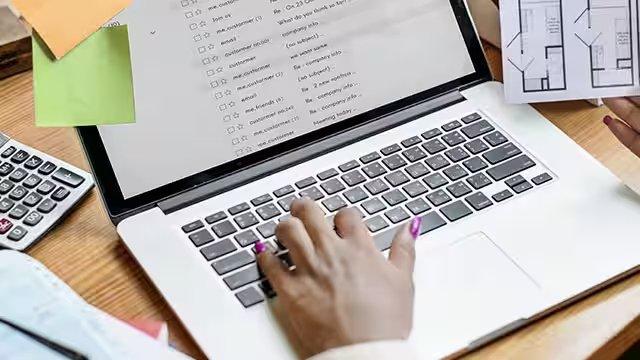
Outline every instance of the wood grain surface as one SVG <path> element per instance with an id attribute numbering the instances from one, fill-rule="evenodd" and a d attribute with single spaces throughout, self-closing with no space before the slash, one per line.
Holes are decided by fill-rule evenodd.
<path id="1" fill-rule="evenodd" d="M 126 318 L 149 318 L 165 320 L 169 323 L 172 343 L 193 357 L 204 358 L 170 309 L 123 246 L 107 216 L 96 189 L 88 198 L 61 224 L 30 250 L 29 254 L 42 262 L 90 303 L 117 317 Z M 468 356 L 472 358 L 535 358 L 578 359 L 588 357 L 613 359 L 640 338 L 640 275 L 635 275 L 539 321 Z M 28 72 L 0 81 L 0 130 L 14 138 L 82 168 L 89 169 L 73 129 L 36 128 L 34 124 L 31 73 Z M 640 189 L 640 161 L 615 141 L 600 120 L 608 110 L 594 107 L 584 102 L 566 102 L 535 106 L 547 118 L 631 186 Z M 500 53 L 489 47 L 487 53 L 497 78 L 500 78 Z"/>

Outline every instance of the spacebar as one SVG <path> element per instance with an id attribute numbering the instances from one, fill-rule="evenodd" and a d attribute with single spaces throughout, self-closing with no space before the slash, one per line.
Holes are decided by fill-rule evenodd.
<path id="1" fill-rule="evenodd" d="M 430 212 L 422 217 L 422 221 L 421 230 L 420 234 L 422 235 L 429 232 L 439 228 L 447 224 L 447 223 L 438 213 L 434 212 Z M 374 235 L 374 242 L 379 251 L 384 251 L 390 248 L 394 238 L 397 232 L 402 226 L 397 226 L 382 232 L 378 233 Z"/>

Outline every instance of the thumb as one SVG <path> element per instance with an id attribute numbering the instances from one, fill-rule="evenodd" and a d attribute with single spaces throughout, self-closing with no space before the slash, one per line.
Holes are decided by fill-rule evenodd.
<path id="1" fill-rule="evenodd" d="M 392 243 L 389 257 L 389 261 L 400 270 L 405 272 L 409 275 L 413 274 L 415 259 L 415 241 L 420 233 L 422 218 L 418 216 L 409 223 L 399 229 Z"/>

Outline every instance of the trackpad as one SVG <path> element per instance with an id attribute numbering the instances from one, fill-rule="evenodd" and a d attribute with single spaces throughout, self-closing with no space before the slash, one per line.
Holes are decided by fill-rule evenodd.
<path id="1" fill-rule="evenodd" d="M 542 302 L 542 294 L 537 284 L 506 255 L 484 233 L 476 233 L 453 243 L 449 246 L 435 251 L 418 251 L 415 278 L 416 287 L 415 324 L 412 339 L 423 357 L 441 357 L 463 349 L 487 335 L 530 315 L 532 311 L 540 309 Z"/>

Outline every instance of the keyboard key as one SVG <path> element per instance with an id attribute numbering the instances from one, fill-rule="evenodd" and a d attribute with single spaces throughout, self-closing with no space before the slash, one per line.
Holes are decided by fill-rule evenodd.
<path id="1" fill-rule="evenodd" d="M 8 180 L 2 180 L 4 181 L 0 182 L 0 194 L 5 194 L 12 190 L 15 185 L 14 183 Z"/>
<path id="2" fill-rule="evenodd" d="M 239 215 L 234 218 L 234 222 L 238 225 L 240 229 L 245 229 L 250 227 L 259 223 L 258 219 L 256 218 L 254 214 L 250 212 L 247 212 L 240 215 Z"/>
<path id="3" fill-rule="evenodd" d="M 323 190 L 329 195 L 332 195 L 344 190 L 345 190 L 345 186 L 341 183 L 339 179 L 335 179 L 335 178 L 323 183 L 320 185 Z"/>
<path id="4" fill-rule="evenodd" d="M 205 218 L 205 220 L 208 224 L 212 224 L 227 218 L 227 214 L 221 211 L 214 214 L 210 215 Z"/>
<path id="5" fill-rule="evenodd" d="M 204 225 L 200 220 L 196 220 L 198 221 L 195 221 L 186 225 L 182 226 L 182 229 L 184 233 L 189 233 L 202 228 L 204 227 Z"/>
<path id="6" fill-rule="evenodd" d="M 482 118 L 481 117 L 478 113 L 473 113 L 462 118 L 462 120 L 465 124 L 469 124 L 478 120 Z"/>
<path id="7" fill-rule="evenodd" d="M 361 205 L 366 212 L 370 215 L 372 215 L 386 209 L 386 205 L 381 201 L 377 198 L 373 198 L 362 203 Z"/>
<path id="8" fill-rule="evenodd" d="M 385 178 L 393 187 L 397 187 L 408 182 L 409 182 L 409 178 L 400 170 L 399 170 L 385 176 Z"/>
<path id="9" fill-rule="evenodd" d="M 17 226 L 12 229 L 7 236 L 8 239 L 16 242 L 21 240 L 28 232 L 27 230 L 20 226 Z"/>
<path id="10" fill-rule="evenodd" d="M 513 157 L 522 153 L 520 149 L 518 149 L 515 145 L 511 143 L 507 143 L 496 148 L 483 154 L 482 156 L 493 165 L 494 165 L 508 159 Z"/>
<path id="11" fill-rule="evenodd" d="M 404 186 L 403 189 L 410 197 L 414 198 L 428 192 L 428 190 L 422 183 L 418 181 L 415 181 L 411 183 Z"/>
<path id="12" fill-rule="evenodd" d="M 352 160 L 339 166 L 339 170 L 343 172 L 347 172 L 354 169 L 358 168 L 360 165 L 356 160 Z"/>
<path id="13" fill-rule="evenodd" d="M 20 200 L 26 196 L 27 192 L 27 191 L 24 187 L 20 186 L 16 186 L 9 194 L 9 197 L 14 200 Z"/>
<path id="14" fill-rule="evenodd" d="M 422 142 L 422 140 L 420 137 L 416 136 L 415 136 L 408 139 L 402 141 L 401 143 L 405 148 L 409 148 Z"/>
<path id="15" fill-rule="evenodd" d="M 377 179 L 369 182 L 364 185 L 364 187 L 368 190 L 371 195 L 377 195 L 388 190 L 389 190 L 389 186 L 383 181 L 379 179 Z"/>
<path id="16" fill-rule="evenodd" d="M 508 141 L 506 137 L 500 132 L 496 131 L 484 136 L 484 138 L 490 145 L 494 147 L 502 144 Z"/>
<path id="17" fill-rule="evenodd" d="M 489 122 L 485 120 L 480 121 L 472 124 L 462 128 L 461 130 L 468 138 L 473 139 L 480 136 L 495 130 L 495 129 Z"/>
<path id="18" fill-rule="evenodd" d="M 49 180 L 45 180 L 37 189 L 37 192 L 43 195 L 47 195 L 48 194 L 55 189 L 57 185 Z M 0 186 L 1 188 L 1 183 Z"/>
<path id="19" fill-rule="evenodd" d="M 476 139 L 474 140 L 469 142 L 464 145 L 467 150 L 472 154 L 475 155 L 483 152 L 489 149 L 489 147 L 480 139 Z"/>
<path id="20" fill-rule="evenodd" d="M 24 199 L 23 203 L 28 206 L 31 207 L 35 206 L 42 200 L 42 196 L 34 192 L 32 192 Z"/>
<path id="21" fill-rule="evenodd" d="M 499 165 L 487 170 L 487 173 L 496 181 L 498 181 L 514 175 L 532 167 L 536 165 L 534 161 L 530 159 L 527 155 L 522 155 L 517 157 Z"/>
<path id="22" fill-rule="evenodd" d="M 277 225 L 274 221 L 270 221 L 268 222 L 260 225 L 256 227 L 256 229 L 260 234 L 263 238 L 267 239 L 275 235 L 275 233 Z"/>
<path id="23" fill-rule="evenodd" d="M 213 232 L 215 233 L 218 238 L 222 238 L 234 233 L 238 231 L 230 221 L 226 220 L 225 221 L 214 224 L 212 227 Z"/>
<path id="24" fill-rule="evenodd" d="M 317 183 L 316 179 L 313 177 L 308 177 L 306 178 L 301 180 L 295 183 L 296 187 L 299 189 L 303 189 L 308 187 L 312 185 Z"/>
<path id="25" fill-rule="evenodd" d="M 25 165 L 24 163 L 25 168 L 32 170 L 38 168 L 43 162 L 44 161 L 40 158 L 34 155 L 26 161 Z"/>
<path id="26" fill-rule="evenodd" d="M 190 235 L 189 234 L 189 238 L 196 247 L 199 247 L 214 241 L 214 238 L 208 230 L 204 229 L 201 230 Z"/>
<path id="27" fill-rule="evenodd" d="M 398 144 L 394 144 L 381 149 L 380 152 L 385 156 L 387 156 L 399 151 L 402 149 Z"/>
<path id="28" fill-rule="evenodd" d="M 316 201 L 321 199 L 324 198 L 324 194 L 316 187 L 315 186 L 302 190 L 299 194 L 300 198 L 307 197 L 311 199 L 312 200 Z"/>
<path id="29" fill-rule="evenodd" d="M 418 199 L 414 200 L 404 205 L 406 206 L 406 207 L 412 214 L 417 215 L 422 213 L 432 208 L 427 203 L 427 202 L 420 198 Z"/>
<path id="30" fill-rule="evenodd" d="M 249 253 L 251 252 L 245 250 L 218 260 L 212 263 L 212 267 L 219 275 L 223 275 L 229 272 L 233 271 L 249 264 L 253 263 L 255 260 L 254 256 Z"/>
<path id="31" fill-rule="evenodd" d="M 368 177 L 372 179 L 382 175 L 386 173 L 387 171 L 377 162 L 364 166 L 362 169 L 363 171 Z"/>
<path id="32" fill-rule="evenodd" d="M 11 158 L 11 161 L 17 164 L 20 164 L 27 160 L 29 158 L 30 154 L 23 150 L 19 150 L 18 152 L 14 154 Z"/>
<path id="33" fill-rule="evenodd" d="M 251 230 L 247 230 L 247 231 L 242 232 L 235 235 L 234 238 L 239 245 L 243 247 L 246 247 L 255 243 L 259 241 L 260 240 L 255 233 Z"/>
<path id="34" fill-rule="evenodd" d="M 368 197 L 367 193 L 360 187 L 356 187 L 345 192 L 343 194 L 348 201 L 352 204 L 354 204 L 363 200 L 367 199 Z"/>
<path id="35" fill-rule="evenodd" d="M 5 162 L 0 165 L 0 176 L 6 176 L 10 174 L 15 168 L 13 165 L 7 162 Z"/>
<path id="36" fill-rule="evenodd" d="M 444 214 L 447 219 L 452 222 L 459 220 L 473 213 L 462 201 L 457 201 L 445 206 L 440 209 L 441 213 Z"/>
<path id="37" fill-rule="evenodd" d="M 248 308 L 264 301 L 264 296 L 254 287 L 249 287 L 235 294 L 237 298 L 245 308 Z"/>
<path id="38" fill-rule="evenodd" d="M 396 189 L 388 192 L 383 195 L 382 194 L 382 198 L 391 206 L 394 206 L 406 201 L 407 201 L 407 198 L 400 190 Z"/>
<path id="39" fill-rule="evenodd" d="M 268 220 L 278 216 L 282 214 L 275 205 L 276 204 L 271 203 L 266 205 L 265 205 L 257 209 L 256 208 L 256 212 L 262 219 L 263 220 Z"/>
<path id="40" fill-rule="evenodd" d="M 464 137 L 457 131 L 450 133 L 443 136 L 442 139 L 444 141 L 451 147 L 453 147 L 463 143 L 466 141 Z"/>
<path id="41" fill-rule="evenodd" d="M 454 130 L 462 126 L 462 125 L 459 121 L 455 120 L 455 121 L 450 122 L 442 126 L 442 129 L 447 132 Z"/>
<path id="42" fill-rule="evenodd" d="M 291 185 L 287 185 L 273 192 L 273 193 L 276 197 L 280 198 L 284 196 L 288 195 L 294 192 L 295 192 L 295 190 Z"/>
<path id="43" fill-rule="evenodd" d="M 450 180 L 455 181 L 462 178 L 466 177 L 469 173 L 461 167 L 462 166 L 456 164 L 443 170 L 443 172 Z"/>
<path id="44" fill-rule="evenodd" d="M 260 290 L 261 289 L 262 290 L 266 297 L 271 298 L 275 297 L 277 295 L 271 284 L 266 280 L 259 283 Z"/>
<path id="45" fill-rule="evenodd" d="M 22 204 L 18 204 L 8 213 L 9 217 L 18 220 L 22 219 L 29 211 L 29 209 L 23 205 Z"/>
<path id="46" fill-rule="evenodd" d="M 397 207 L 384 213 L 385 216 L 394 224 L 400 223 L 401 222 L 410 218 L 409 214 L 401 207 Z"/>
<path id="47" fill-rule="evenodd" d="M 445 192 L 442 190 L 438 190 L 427 195 L 426 197 L 433 205 L 437 207 L 442 205 L 452 200 L 450 196 Z"/>
<path id="48" fill-rule="evenodd" d="M 23 183 L 23 187 L 24 186 L 31 189 L 34 188 L 39 185 L 42 181 L 42 179 L 38 176 L 34 174 L 32 174 L 28 176 Z"/>
<path id="49" fill-rule="evenodd" d="M 416 179 L 421 177 L 429 173 L 430 171 L 424 164 L 420 163 L 416 163 L 406 167 L 404 170 L 413 178 Z"/>
<path id="50" fill-rule="evenodd" d="M 526 181 L 526 180 L 523 176 L 519 175 L 516 176 L 506 180 L 505 183 L 505 184 L 511 188 L 512 188 Z"/>
<path id="51" fill-rule="evenodd" d="M 348 206 L 348 204 L 338 195 L 337 195 L 322 201 L 322 203 L 329 212 L 334 212 L 339 210 Z"/>
<path id="52" fill-rule="evenodd" d="M 488 167 L 488 166 L 480 157 L 476 156 L 472 158 L 463 162 L 463 164 L 467 169 L 473 173 L 475 173 Z"/>
<path id="53" fill-rule="evenodd" d="M 467 177 L 467 182 L 474 187 L 474 189 L 478 190 L 487 186 L 491 184 L 491 180 L 484 175 L 483 173 L 479 173 L 475 175 L 468 178 Z"/>
<path id="54" fill-rule="evenodd" d="M 387 168 L 392 171 L 405 166 L 407 165 L 407 163 L 401 156 L 396 154 L 389 157 L 383 159 L 382 161 Z"/>
<path id="55" fill-rule="evenodd" d="M 469 158 L 469 154 L 461 147 L 456 147 L 454 148 L 449 150 L 445 152 L 445 155 L 453 162 L 458 162 L 463 160 Z"/>
<path id="56" fill-rule="evenodd" d="M 435 230 L 445 225 L 446 225 L 446 221 L 439 215 L 434 211 L 422 216 L 422 219 L 420 235 L 423 235 L 427 233 Z"/>
<path id="57" fill-rule="evenodd" d="M 231 215 L 235 215 L 250 209 L 250 208 L 249 204 L 245 203 L 241 203 L 241 204 L 236 205 L 228 209 L 228 211 Z"/>
<path id="58" fill-rule="evenodd" d="M 421 134 L 421 135 L 425 140 L 429 140 L 434 138 L 442 134 L 442 131 L 439 129 L 435 128 Z"/>
<path id="59" fill-rule="evenodd" d="M 377 152 L 373 152 L 364 156 L 359 159 L 363 164 L 367 164 L 372 162 L 381 158 L 381 157 Z"/>
<path id="60" fill-rule="evenodd" d="M 29 226 L 34 226 L 36 225 L 42 220 L 43 216 L 37 212 L 36 211 L 32 211 L 32 212 L 28 214 L 26 218 L 23 221 L 23 223 Z"/>
<path id="61" fill-rule="evenodd" d="M 533 186 L 532 184 L 527 181 L 513 187 L 512 189 L 515 193 L 519 194 L 531 189 Z"/>
<path id="62" fill-rule="evenodd" d="M 416 146 L 416 147 L 411 148 L 402 152 L 402 155 L 410 162 L 415 162 L 420 160 L 426 157 L 427 155 L 421 148 Z"/>
<path id="63" fill-rule="evenodd" d="M 543 173 L 543 174 L 537 176 L 532 179 L 532 182 L 536 185 L 541 185 L 552 180 L 552 176 L 547 173 Z"/>
<path id="64" fill-rule="evenodd" d="M 53 200 L 60 201 L 64 200 L 70 193 L 70 191 L 65 188 L 61 186 L 51 195 L 51 197 Z"/>
<path id="65" fill-rule="evenodd" d="M 297 199 L 295 195 L 291 195 L 278 201 L 279 206 L 286 212 L 289 212 L 290 210 L 291 205 L 294 200 Z"/>
<path id="66" fill-rule="evenodd" d="M 380 216 L 376 216 L 374 217 L 369 219 L 365 221 L 365 224 L 371 233 L 375 233 L 385 228 L 389 227 L 389 224 Z"/>
<path id="67" fill-rule="evenodd" d="M 25 170 L 20 168 L 18 168 L 10 175 L 9 179 L 12 181 L 17 183 L 18 182 L 22 181 L 28 174 L 29 173 Z"/>
<path id="68" fill-rule="evenodd" d="M 460 181 L 460 182 L 455 183 L 447 187 L 447 189 L 455 198 L 459 198 L 468 194 L 472 192 L 472 190 L 464 183 Z"/>
<path id="69" fill-rule="evenodd" d="M 257 265 L 252 265 L 241 271 L 226 277 L 222 279 L 229 288 L 229 289 L 234 290 L 259 280 L 263 277 Z"/>
<path id="70" fill-rule="evenodd" d="M 48 161 L 38 169 L 38 172 L 43 175 L 48 175 L 52 173 L 56 170 L 57 166 L 51 162 Z"/>
<path id="71" fill-rule="evenodd" d="M 513 195 L 509 190 L 504 190 L 492 196 L 493 200 L 496 202 L 501 202 L 514 196 Z"/>
<path id="72" fill-rule="evenodd" d="M 5 234 L 13 227 L 13 223 L 7 219 L 6 218 L 2 218 L 1 220 L 0 218 L 0 235 Z"/>
<path id="73" fill-rule="evenodd" d="M 358 170 L 353 170 L 341 176 L 341 179 L 350 187 L 352 187 L 362 183 L 366 181 L 366 179 L 362 173 Z"/>
<path id="74" fill-rule="evenodd" d="M 450 165 L 451 164 L 444 156 L 440 155 L 436 155 L 424 161 L 432 170 L 436 171 L 446 167 Z"/>
<path id="75" fill-rule="evenodd" d="M 58 168 L 52 176 L 53 179 L 67 185 L 75 188 L 82 184 L 85 180 L 84 178 L 64 168 Z"/>
<path id="76" fill-rule="evenodd" d="M 449 181 L 440 174 L 438 173 L 434 173 L 423 178 L 423 181 L 432 189 L 436 189 L 445 185 L 449 183 Z"/>
<path id="77" fill-rule="evenodd" d="M 493 205 L 493 204 L 482 192 L 478 192 L 465 198 L 466 201 L 477 211 L 479 211 Z"/>
<path id="78" fill-rule="evenodd" d="M 4 198 L 0 200 L 0 212 L 5 213 L 7 212 L 14 206 L 15 202 L 9 199 L 5 198 Z"/>
<path id="79" fill-rule="evenodd" d="M 14 154 L 17 149 L 13 146 L 11 146 L 3 150 L 3 151 L 0 156 L 3 158 L 7 158 Z"/>
<path id="80" fill-rule="evenodd" d="M 317 177 L 322 181 L 323 181 L 338 175 L 339 174 L 337 170 L 333 169 L 330 169 L 317 174 Z"/>
<path id="81" fill-rule="evenodd" d="M 429 154 L 433 155 L 446 149 L 446 145 L 444 145 L 439 139 L 435 139 L 427 142 L 422 145 L 422 146 Z"/>
<path id="82" fill-rule="evenodd" d="M 272 200 L 272 199 L 271 195 L 267 194 L 262 195 L 250 201 L 253 206 L 259 206 L 264 204 Z"/>

